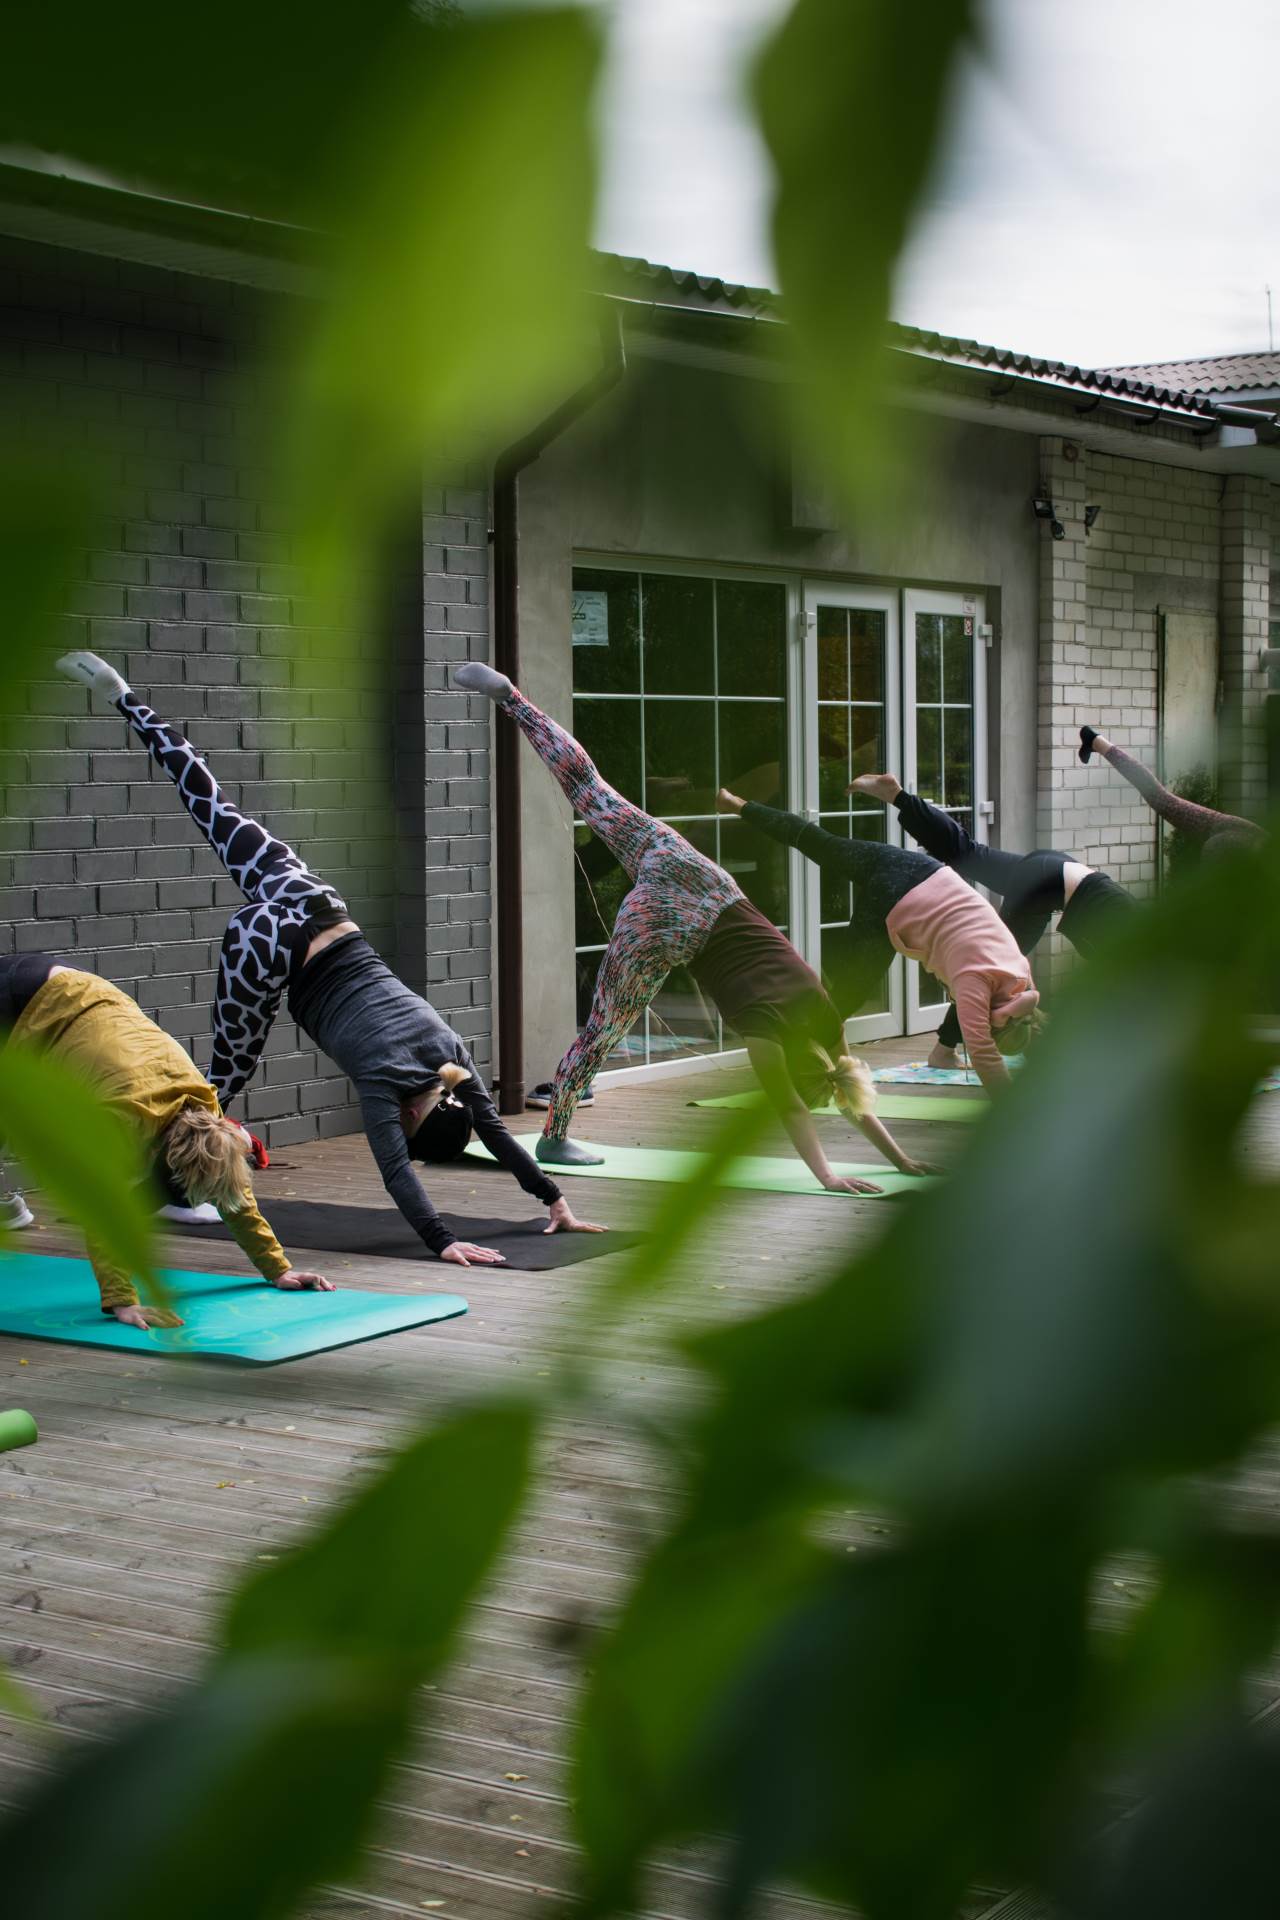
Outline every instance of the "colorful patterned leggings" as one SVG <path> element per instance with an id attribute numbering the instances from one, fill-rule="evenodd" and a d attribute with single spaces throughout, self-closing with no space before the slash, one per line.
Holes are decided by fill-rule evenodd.
<path id="1" fill-rule="evenodd" d="M 576 811 L 623 867 L 634 883 L 622 903 L 600 965 L 588 1021 L 560 1064 L 555 1077 L 545 1131 L 551 1139 L 563 1139 L 583 1091 L 613 1049 L 655 997 L 669 973 L 698 953 L 721 913 L 742 895 L 737 883 L 720 867 L 690 845 L 674 828 L 651 817 L 602 780 L 590 758 L 571 736 L 515 690 L 500 706 L 517 723 Z"/>
<path id="2" fill-rule="evenodd" d="M 165 723 L 129 689 L 116 704 L 154 762 L 172 779 L 185 809 L 249 904 L 232 912 L 222 944 L 213 1015 L 213 1047 L 208 1077 L 224 1107 L 240 1092 L 255 1071 L 287 983 L 294 942 L 318 912 L 345 916 L 346 906 L 336 892 L 313 875 L 297 854 L 259 823 L 240 812 L 226 796 L 193 745 L 177 729 Z"/>
<path id="3" fill-rule="evenodd" d="M 1265 838 L 1263 830 L 1250 820 L 1205 807 L 1175 794 L 1158 780 L 1144 764 L 1114 744 L 1103 756 L 1146 800 L 1153 811 L 1173 829 L 1202 844 L 1216 839 L 1221 846 L 1254 843 Z"/>

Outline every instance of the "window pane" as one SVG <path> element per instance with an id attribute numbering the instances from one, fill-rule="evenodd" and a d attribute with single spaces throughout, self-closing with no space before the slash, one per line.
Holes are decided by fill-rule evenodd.
<path id="1" fill-rule="evenodd" d="M 974 640 L 964 633 L 964 619 L 959 616 L 947 616 L 941 623 L 943 630 L 943 696 L 945 700 L 968 704 L 972 697 L 972 656 Z"/>
<path id="2" fill-rule="evenodd" d="M 818 695 L 820 700 L 843 700 L 848 698 L 848 613 L 844 608 L 819 605 L 817 612 Z"/>
<path id="3" fill-rule="evenodd" d="M 777 806 L 785 803 L 786 775 L 785 707 L 781 705 L 721 701 L 719 711 L 719 783 L 744 798 Z"/>
<path id="4" fill-rule="evenodd" d="M 919 701 L 937 701 L 941 696 L 941 661 L 940 616 L 919 613 L 916 618 L 916 696 Z"/>
<path id="5" fill-rule="evenodd" d="M 819 806 L 825 808 L 839 807 L 845 803 L 846 791 L 850 778 L 848 708 L 828 706 L 818 708 Z"/>
<path id="6" fill-rule="evenodd" d="M 706 1000 L 685 968 L 672 971 L 651 1005 L 648 1020 L 649 1058 L 655 1061 L 719 1051 L 721 1043 L 719 1018 L 713 1003 Z"/>
<path id="7" fill-rule="evenodd" d="M 755 829 L 746 821 L 727 817 L 721 821 L 721 863 L 737 882 L 749 900 L 776 925 L 786 928 L 788 922 L 788 863 L 786 847 Z"/>
<path id="8" fill-rule="evenodd" d="M 720 694 L 782 697 L 785 692 L 786 619 L 786 594 L 780 583 L 718 582 L 716 588 L 719 688 Z"/>
<path id="9" fill-rule="evenodd" d="M 885 614 L 881 611 L 855 610 L 851 615 L 852 698 L 861 701 L 882 701 L 883 685 L 885 634 Z"/>
<path id="10" fill-rule="evenodd" d="M 640 702 L 631 700 L 606 700 L 576 699 L 574 705 L 574 729 L 576 736 L 593 760 L 601 776 L 628 798 L 638 803 L 641 797 Z"/>
<path id="11" fill-rule="evenodd" d="M 847 924 L 852 910 L 851 888 L 847 879 L 829 869 L 818 869 L 819 879 L 820 921 L 824 926 L 830 923 Z M 818 823 L 824 831 L 843 837 L 850 836 L 850 818 L 847 812 L 843 814 L 821 814 Z"/>
<path id="12" fill-rule="evenodd" d="M 969 807 L 973 798 L 973 750 L 971 713 L 965 709 L 949 707 L 944 709 L 945 783 L 945 804 L 949 807 Z"/>
<path id="13" fill-rule="evenodd" d="M 598 945 L 608 940 L 620 904 L 631 883 L 625 872 L 602 843 L 584 825 L 574 829 L 575 941 L 580 946 Z"/>
<path id="14" fill-rule="evenodd" d="M 936 708 L 919 708 L 916 713 L 917 749 L 917 790 L 922 797 L 940 805 L 942 798 L 942 786 L 940 711 Z"/>
<path id="15" fill-rule="evenodd" d="M 713 811 L 715 778 L 715 703 L 711 701 L 644 701 L 646 793 L 647 810 L 659 815 L 680 815 Z"/>
<path id="16" fill-rule="evenodd" d="M 579 636 L 572 645 L 574 692 L 639 692 L 639 592 L 637 575 L 602 569 L 574 568 L 572 579 L 573 593 L 584 597 L 578 608 Z"/>
<path id="17" fill-rule="evenodd" d="M 576 985 L 577 1019 L 579 1030 L 585 1025 L 590 1012 L 596 976 L 602 956 L 598 953 L 589 952 L 576 955 Z M 606 1057 L 604 1068 L 612 1068 L 643 1064 L 645 1056 L 644 1023 L 642 1018 L 632 1026 L 629 1033 Z"/>
<path id="18" fill-rule="evenodd" d="M 644 686 L 646 693 L 690 693 L 710 695 L 714 693 L 713 583 L 709 580 L 645 574 L 642 580 L 644 663 Z"/>
<path id="19" fill-rule="evenodd" d="M 878 707 L 855 707 L 850 709 L 851 747 L 851 762 L 853 775 L 884 771 L 885 755 L 883 729 L 883 709 Z"/>

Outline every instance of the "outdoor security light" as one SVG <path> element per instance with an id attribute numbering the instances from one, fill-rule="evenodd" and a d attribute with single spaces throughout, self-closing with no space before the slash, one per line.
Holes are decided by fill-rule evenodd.
<path id="1" fill-rule="evenodd" d="M 1037 518 L 1042 520 L 1054 518 L 1054 507 L 1051 497 L 1046 493 L 1041 492 L 1033 498 L 1033 510 Z"/>
<path id="2" fill-rule="evenodd" d="M 1099 503 L 1087 504 L 1084 511 L 1084 521 L 1086 532 L 1091 531 L 1101 513 L 1101 507 Z"/>

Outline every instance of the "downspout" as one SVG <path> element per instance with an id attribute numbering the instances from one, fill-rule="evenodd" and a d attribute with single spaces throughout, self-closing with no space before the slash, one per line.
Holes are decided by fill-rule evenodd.
<path id="1" fill-rule="evenodd" d="M 520 736 L 514 725 L 499 725 L 495 735 L 495 798 L 498 1038 L 497 1085 L 499 1111 L 506 1115 L 521 1112 L 525 1102 Z M 519 590 L 519 477 L 561 434 L 621 380 L 627 368 L 622 316 L 616 312 L 600 317 L 604 362 L 599 371 L 530 433 L 503 452 L 495 462 L 493 480 L 493 665 L 518 685 L 520 677 Z"/>

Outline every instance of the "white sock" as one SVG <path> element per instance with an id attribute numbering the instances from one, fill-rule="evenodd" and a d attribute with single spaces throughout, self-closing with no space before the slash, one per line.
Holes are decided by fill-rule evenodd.
<path id="1" fill-rule="evenodd" d="M 118 671 L 94 653 L 87 650 L 74 650 L 58 658 L 57 668 L 69 679 L 88 688 L 114 704 L 130 690 L 128 684 Z"/>
<path id="2" fill-rule="evenodd" d="M 455 684 L 465 690 L 483 693 L 496 702 L 501 702 L 509 698 L 514 689 L 511 681 L 507 676 L 482 663 L 468 662 L 452 670 L 452 677 Z"/>

